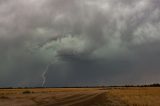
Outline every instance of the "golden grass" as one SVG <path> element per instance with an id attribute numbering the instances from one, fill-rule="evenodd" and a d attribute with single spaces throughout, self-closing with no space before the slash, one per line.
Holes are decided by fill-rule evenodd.
<path id="1" fill-rule="evenodd" d="M 93 106 L 92 103 L 96 104 L 100 104 L 94 106 L 160 106 L 160 88 L 158 87 L 150 87 L 143 88 L 137 87 L 125 88 L 127 87 L 123 87 L 119 88 L 110 88 L 112 89 L 104 88 L 46 88 L 26 89 L 0 89 L 0 106 L 6 106 L 12 104 L 23 106 L 26 106 L 25 102 L 31 106 L 35 106 L 40 105 L 42 106 L 47 104 L 45 103 L 54 104 L 69 104 L 78 103 L 75 105 L 71 105 L 74 106 L 81 106 L 82 104 L 85 106 L 84 104 L 87 104 L 87 106 Z M 109 105 L 104 105 L 104 104 L 108 104 Z M 23 92 L 28 92 L 26 93 Z"/>
<path id="2" fill-rule="evenodd" d="M 140 88 L 136 87 L 138 88 L 122 88 L 109 90 L 108 93 L 116 97 L 117 97 L 124 102 L 129 106 L 160 106 L 160 88 L 156 87 L 158 88 L 154 87 L 156 88 Z"/>
<path id="3" fill-rule="evenodd" d="M 0 95 L 4 95 L 2 94 L 6 95 L 13 94 L 20 94 L 26 91 L 29 91 L 35 93 L 42 93 L 57 92 L 71 92 L 86 91 L 94 91 L 98 89 L 99 88 L 36 88 L 32 89 L 0 89 Z"/>

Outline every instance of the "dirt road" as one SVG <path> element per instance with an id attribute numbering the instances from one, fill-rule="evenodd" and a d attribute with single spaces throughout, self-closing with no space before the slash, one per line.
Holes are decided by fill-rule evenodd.
<path id="1" fill-rule="evenodd" d="M 89 106 L 94 104 L 94 105 L 96 104 L 101 105 L 99 104 L 104 104 L 105 102 L 105 97 L 106 93 L 105 92 L 101 92 L 87 93 L 82 93 L 82 92 L 79 94 L 74 94 L 70 96 L 66 97 L 63 98 L 58 100 L 54 103 L 50 103 L 44 106 Z"/>

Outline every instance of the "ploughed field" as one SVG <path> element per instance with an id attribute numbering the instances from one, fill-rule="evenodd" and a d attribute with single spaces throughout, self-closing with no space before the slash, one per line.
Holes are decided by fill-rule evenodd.
<path id="1" fill-rule="evenodd" d="M 0 89 L 0 106 L 160 106 L 160 88 L 158 87 L 129 87 L 131 88 L 124 87 L 120 87 L 112 88 L 106 87 L 108 88 L 44 88 L 24 89 Z"/>

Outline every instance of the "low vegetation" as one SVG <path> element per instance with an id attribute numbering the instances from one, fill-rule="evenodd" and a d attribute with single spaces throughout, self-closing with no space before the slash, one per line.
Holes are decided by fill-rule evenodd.
<path id="1" fill-rule="evenodd" d="M 32 89 L 27 88 L 23 89 L 0 89 L 0 106 L 9 106 L 14 103 L 14 106 L 26 106 L 26 104 L 32 106 L 65 106 L 63 105 L 72 106 L 160 106 L 160 87 L 134 87 L 128 86 L 130 87 L 113 87 L 83 88 L 36 88 Z"/>
<path id="2" fill-rule="evenodd" d="M 125 104 L 127 104 L 129 106 L 160 106 L 160 88 L 158 87 L 159 88 L 155 87 L 142 87 L 144 88 L 138 87 L 132 87 L 128 88 L 124 87 L 126 88 L 113 89 L 108 91 L 108 93 L 120 99 L 120 100 L 125 102 Z"/>
<path id="3" fill-rule="evenodd" d="M 24 94 L 28 94 L 33 93 L 31 91 L 27 90 L 22 92 Z"/>
<path id="4" fill-rule="evenodd" d="M 9 99 L 9 97 L 2 95 L 1 97 L 0 95 L 0 99 Z"/>

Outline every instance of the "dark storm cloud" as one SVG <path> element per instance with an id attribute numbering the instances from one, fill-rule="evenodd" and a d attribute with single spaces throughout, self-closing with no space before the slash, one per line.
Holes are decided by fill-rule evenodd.
<path id="1" fill-rule="evenodd" d="M 112 84 L 142 83 L 147 80 L 148 83 L 153 82 L 160 81 L 159 76 L 159 55 L 158 57 L 159 49 L 160 13 L 159 0 L 83 0 L 10 0 L 1 0 L 0 3 L 0 86 L 40 86 L 42 80 L 41 75 L 49 63 L 53 62 L 46 74 L 47 77 L 46 86 L 66 86 L 83 85 Z M 26 84 L 22 83 L 26 81 Z"/>

